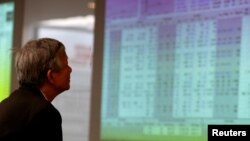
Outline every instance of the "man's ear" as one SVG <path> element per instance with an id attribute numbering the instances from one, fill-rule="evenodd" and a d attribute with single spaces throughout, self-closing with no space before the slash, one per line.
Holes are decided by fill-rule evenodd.
<path id="1" fill-rule="evenodd" d="M 50 83 L 54 83 L 54 74 L 52 70 L 50 68 L 47 73 L 47 78 Z"/>

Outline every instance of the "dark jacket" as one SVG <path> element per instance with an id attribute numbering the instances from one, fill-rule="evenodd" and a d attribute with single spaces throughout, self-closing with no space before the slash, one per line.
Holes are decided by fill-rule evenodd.
<path id="1" fill-rule="evenodd" d="M 31 85 L 23 85 L 16 90 L 7 98 L 0 103 L 0 141 L 62 141 L 62 129 L 61 125 L 62 121 L 61 116 L 58 110 L 49 102 L 45 99 L 39 89 Z"/>

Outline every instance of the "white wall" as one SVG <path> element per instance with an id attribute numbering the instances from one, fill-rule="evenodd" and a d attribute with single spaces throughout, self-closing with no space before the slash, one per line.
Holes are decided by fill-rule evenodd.
<path id="1" fill-rule="evenodd" d="M 37 25 L 40 21 L 58 18 L 65 18 L 75 16 L 82 16 L 90 14 L 94 14 L 94 10 L 90 9 L 87 8 L 87 3 L 94 0 L 25 0 L 24 22 L 23 39 L 23 43 L 24 43 L 31 38 L 34 38 L 35 29 Z"/>

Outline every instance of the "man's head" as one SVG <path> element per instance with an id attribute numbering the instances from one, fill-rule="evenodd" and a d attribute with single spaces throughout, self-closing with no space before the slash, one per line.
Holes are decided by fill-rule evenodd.
<path id="1" fill-rule="evenodd" d="M 58 87 L 62 91 L 69 89 L 70 74 L 72 70 L 71 69 L 68 64 L 67 57 L 65 50 L 65 48 L 63 44 L 57 40 L 49 38 L 40 38 L 42 39 L 32 40 L 27 43 L 21 48 L 17 51 L 15 60 L 15 64 L 17 76 L 20 85 L 25 84 L 31 84 L 35 85 L 39 87 L 47 83 L 51 83 L 54 87 Z"/>

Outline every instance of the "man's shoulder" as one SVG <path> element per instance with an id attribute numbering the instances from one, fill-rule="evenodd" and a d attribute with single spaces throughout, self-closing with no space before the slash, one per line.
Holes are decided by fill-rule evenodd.
<path id="1" fill-rule="evenodd" d="M 12 111 L 12 110 L 17 112 L 20 111 L 31 111 L 35 108 L 42 107 L 40 108 L 48 106 L 49 103 L 46 102 L 44 98 L 39 91 L 35 91 L 31 89 L 27 88 L 18 88 L 10 94 L 10 96 L 5 99 L 1 102 L 0 103 L 0 113 L 6 111 Z"/>

